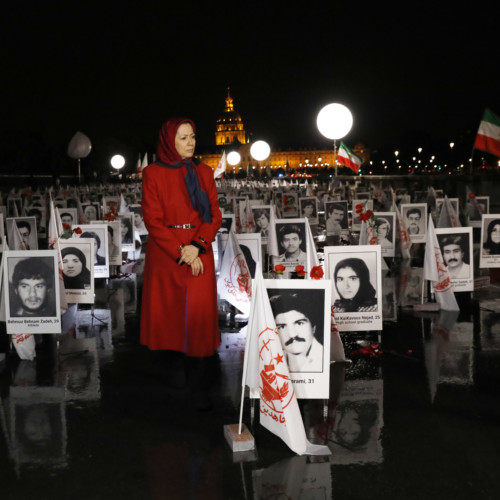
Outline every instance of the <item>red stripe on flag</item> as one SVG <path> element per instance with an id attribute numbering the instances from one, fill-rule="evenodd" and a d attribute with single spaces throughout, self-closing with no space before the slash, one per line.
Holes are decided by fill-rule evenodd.
<path id="1" fill-rule="evenodd" d="M 479 149 L 497 156 L 500 157 L 500 142 L 487 136 L 478 134 L 475 141 L 474 146 L 475 149 Z"/>
<path id="2" fill-rule="evenodd" d="M 337 161 L 341 164 L 350 168 L 357 174 L 359 170 L 359 166 L 348 158 L 341 156 L 337 156 Z"/>

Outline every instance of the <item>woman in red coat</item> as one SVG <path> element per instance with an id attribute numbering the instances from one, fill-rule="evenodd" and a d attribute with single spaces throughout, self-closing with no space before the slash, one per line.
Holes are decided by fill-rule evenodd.
<path id="1" fill-rule="evenodd" d="M 220 335 L 218 327 L 217 294 L 212 242 L 221 224 L 221 216 L 212 169 L 193 158 L 195 143 L 195 125 L 190 119 L 174 118 L 166 122 L 160 131 L 156 162 L 149 165 L 143 171 L 142 211 L 148 232 L 143 288 L 140 342 L 153 350 L 167 350 L 182 353 L 192 359 L 189 365 L 195 365 L 194 392 L 204 379 L 203 367 L 208 357 L 212 356 L 220 344 Z"/>

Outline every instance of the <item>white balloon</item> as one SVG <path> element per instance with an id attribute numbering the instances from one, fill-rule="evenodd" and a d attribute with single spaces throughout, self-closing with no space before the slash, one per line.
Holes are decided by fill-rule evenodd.
<path id="1" fill-rule="evenodd" d="M 250 148 L 250 153 L 253 158 L 258 161 L 262 161 L 268 158 L 270 151 L 270 147 L 265 141 L 259 140 L 252 144 Z"/>
<path id="2" fill-rule="evenodd" d="M 317 117 L 317 126 L 322 135 L 330 139 L 340 139 L 347 135 L 352 128 L 353 120 L 352 114 L 346 106 L 337 103 L 333 103 L 322 108 Z"/>
<path id="3" fill-rule="evenodd" d="M 227 162 L 232 166 L 234 166 L 240 163 L 241 159 L 241 157 L 239 153 L 235 151 L 231 151 L 227 156 Z"/>
<path id="4" fill-rule="evenodd" d="M 70 141 L 68 147 L 67 152 L 68 156 L 74 159 L 79 159 L 87 157 L 90 152 L 92 147 L 90 139 L 84 134 L 78 131 L 73 137 Z"/>

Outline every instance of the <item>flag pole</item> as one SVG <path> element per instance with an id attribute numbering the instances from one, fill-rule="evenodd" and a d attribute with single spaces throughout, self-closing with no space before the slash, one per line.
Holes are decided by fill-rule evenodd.
<path id="1" fill-rule="evenodd" d="M 337 168 L 338 168 L 337 164 L 336 143 L 336 139 L 334 139 L 334 157 L 335 173 L 335 177 L 337 177 Z"/>

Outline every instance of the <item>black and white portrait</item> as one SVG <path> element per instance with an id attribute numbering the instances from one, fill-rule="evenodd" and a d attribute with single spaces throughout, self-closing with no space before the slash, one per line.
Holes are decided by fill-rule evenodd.
<path id="1" fill-rule="evenodd" d="M 319 223 L 318 210 L 318 199 L 315 197 L 299 197 L 300 211 L 300 217 L 308 219 L 310 225 L 316 225 Z"/>
<path id="2" fill-rule="evenodd" d="M 347 201 L 327 201 L 325 204 L 325 212 L 326 234 L 331 235 L 338 234 L 343 231 L 348 231 L 348 210 Z"/>
<path id="3" fill-rule="evenodd" d="M 57 262 L 57 250 L 45 250 L 31 251 L 28 258 L 25 251 L 5 251 L 6 267 L 4 275 L 4 288 L 9 291 L 6 298 L 7 333 L 60 333 L 60 321 L 59 284 Z"/>
<path id="4" fill-rule="evenodd" d="M 256 266 L 260 265 L 262 270 L 262 243 L 260 234 L 256 233 L 248 233 L 244 234 L 236 234 L 236 239 L 245 258 L 246 263 L 252 279 L 255 277 Z"/>
<path id="5" fill-rule="evenodd" d="M 472 227 L 462 227 L 460 228 L 435 228 L 436 235 L 441 251 L 443 258 L 448 270 L 453 288 L 455 292 L 469 291 L 473 291 L 474 287 L 473 278 L 472 247 Z"/>
<path id="6" fill-rule="evenodd" d="M 354 247 L 325 247 L 325 262 L 326 274 L 332 285 L 333 311 L 340 331 L 359 330 L 378 330 L 382 328 L 381 257 L 381 250 L 379 245 L 361 245 Z"/>
<path id="7" fill-rule="evenodd" d="M 95 254 L 94 249 L 95 242 L 94 238 L 71 238 L 60 241 L 61 254 L 63 269 L 63 279 L 68 303 L 94 303 L 94 273 L 93 258 Z"/>
<path id="8" fill-rule="evenodd" d="M 85 202 L 81 204 L 84 216 L 88 223 L 99 220 L 100 218 L 100 208 L 98 203 Z"/>
<path id="9" fill-rule="evenodd" d="M 10 249 L 15 250 L 38 250 L 38 240 L 36 228 L 36 217 L 16 217 L 14 218 L 7 218 L 6 222 L 7 232 L 7 237 Z"/>
<path id="10" fill-rule="evenodd" d="M 129 205 L 129 209 L 134 215 L 133 220 L 134 226 L 134 230 L 138 232 L 139 235 L 147 235 L 148 233 L 144 220 L 142 210 L 142 206 L 139 204 L 133 204 Z"/>
<path id="11" fill-rule="evenodd" d="M 301 398 L 321 398 L 330 391 L 323 386 L 328 386 L 330 357 L 330 311 L 331 295 L 329 287 L 325 281 L 301 280 L 299 285 L 296 280 L 265 280 L 266 286 L 272 311 L 284 354 L 297 396 Z"/>
<path id="12" fill-rule="evenodd" d="M 122 265 L 121 235 L 121 224 L 119 220 L 113 221 L 106 221 L 106 225 L 108 234 L 108 249 L 109 265 Z"/>
<path id="13" fill-rule="evenodd" d="M 273 266 L 280 264 L 284 266 L 289 271 L 293 271 L 297 265 L 303 265 L 306 269 L 307 265 L 307 255 L 306 230 L 306 225 L 304 219 L 297 219 L 288 221 L 281 219 L 276 219 L 275 229 L 278 246 L 279 256 L 273 256 Z"/>
<path id="14" fill-rule="evenodd" d="M 480 263 L 480 268 L 500 267 L 500 214 L 488 214 L 482 216 L 481 236 Z"/>
<path id="15" fill-rule="evenodd" d="M 381 247 L 382 255 L 384 257 L 395 257 L 395 241 L 396 237 L 395 216 L 394 212 L 374 212 L 377 228 L 377 237 L 378 243 Z"/>
<path id="16" fill-rule="evenodd" d="M 27 216 L 31 217 L 35 217 L 36 223 L 36 227 L 37 233 L 39 237 L 45 237 L 47 234 L 47 227 L 46 210 L 45 206 L 36 207 L 32 207 L 28 208 L 26 212 Z"/>
<path id="17" fill-rule="evenodd" d="M 108 231 L 106 225 L 107 224 L 98 223 L 94 224 L 90 224 L 73 226 L 73 229 L 80 228 L 82 232 L 77 236 L 80 238 L 93 238 L 95 243 L 94 246 L 94 256 L 93 260 L 94 264 L 94 278 L 105 278 L 109 277 L 109 267 L 108 244 Z"/>
<path id="18" fill-rule="evenodd" d="M 134 212 L 119 212 L 119 218 L 121 230 L 121 246 L 122 252 L 127 252 L 135 250 L 134 228 Z"/>
<path id="19" fill-rule="evenodd" d="M 267 242 L 270 221 L 271 215 L 270 217 L 271 205 L 264 206 L 264 205 L 256 206 L 251 208 L 255 224 L 255 232 L 260 234 L 263 240 L 263 244 Z"/>
<path id="20" fill-rule="evenodd" d="M 401 214 L 406 224 L 411 243 L 424 243 L 426 240 L 427 208 L 427 203 L 413 203 L 411 204 L 401 204 Z"/>

